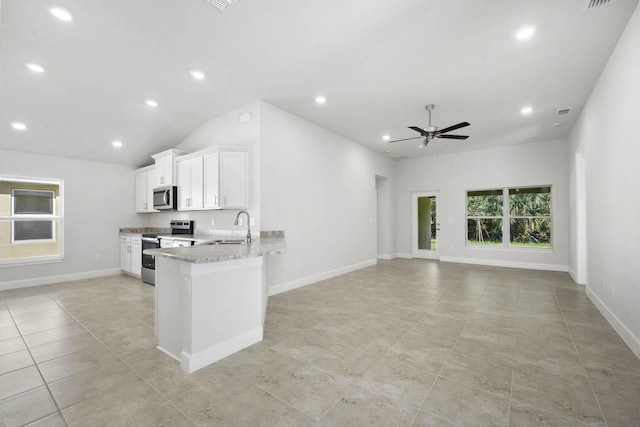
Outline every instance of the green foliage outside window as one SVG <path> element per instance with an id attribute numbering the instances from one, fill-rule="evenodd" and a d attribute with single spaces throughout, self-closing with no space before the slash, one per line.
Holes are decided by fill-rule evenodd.
<path id="1" fill-rule="evenodd" d="M 467 191 L 467 244 L 472 245 L 503 245 L 503 224 L 507 220 L 510 246 L 538 247 L 551 248 L 551 187 L 535 187 L 472 191 Z M 504 211 L 508 203 L 508 213 Z M 509 194 L 506 201 L 504 195 Z"/>

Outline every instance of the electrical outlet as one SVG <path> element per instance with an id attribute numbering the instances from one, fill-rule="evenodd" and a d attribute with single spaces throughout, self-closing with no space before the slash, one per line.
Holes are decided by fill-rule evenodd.
<path id="1" fill-rule="evenodd" d="M 255 226 L 255 220 L 256 219 L 252 218 L 250 220 L 250 226 Z"/>
<path id="2" fill-rule="evenodd" d="M 99 261 L 101 260 L 101 256 L 100 254 L 96 254 L 95 259 L 97 260 L 95 261 Z"/>
<path id="3" fill-rule="evenodd" d="M 211 225 L 214 226 L 215 224 L 215 219 L 213 218 L 211 218 Z"/>
<path id="4" fill-rule="evenodd" d="M 238 220 L 238 224 L 239 226 L 243 226 L 244 222 L 243 218 L 239 218 Z"/>

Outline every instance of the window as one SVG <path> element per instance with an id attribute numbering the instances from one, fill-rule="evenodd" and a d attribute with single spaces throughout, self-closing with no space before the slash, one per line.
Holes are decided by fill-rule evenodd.
<path id="1" fill-rule="evenodd" d="M 527 187 L 467 191 L 466 213 L 467 217 L 467 245 L 474 246 L 481 246 L 485 245 L 538 248 L 551 248 L 552 225 L 551 208 L 551 186 Z"/>
<path id="2" fill-rule="evenodd" d="M 63 259 L 62 208 L 62 181 L 58 180 L 26 179 L 22 178 L 0 177 L 0 264 L 14 264 L 56 261 Z"/>
<path id="3" fill-rule="evenodd" d="M 467 238 L 468 244 L 485 245 L 501 245 L 503 240 L 503 190 L 485 190 L 481 191 L 467 191 Z"/>
<path id="4" fill-rule="evenodd" d="M 20 189 L 12 189 L 13 213 L 13 227 L 12 242 L 42 240 L 54 240 L 54 220 L 45 221 L 32 219 L 35 217 L 54 217 L 55 196 L 55 192 L 51 191 Z"/>
<path id="5" fill-rule="evenodd" d="M 510 245 L 515 246 L 538 247 L 551 248 L 551 187 L 534 187 L 532 188 L 521 188 L 509 189 L 509 210 Z"/>

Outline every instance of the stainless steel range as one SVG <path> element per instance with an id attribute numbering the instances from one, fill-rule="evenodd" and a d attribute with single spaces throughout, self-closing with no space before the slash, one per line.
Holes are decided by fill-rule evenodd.
<path id="1" fill-rule="evenodd" d="M 160 235 L 156 234 L 142 234 L 142 264 L 141 275 L 142 281 L 150 284 L 155 285 L 155 258 L 150 255 L 145 255 L 144 252 L 147 249 L 159 248 L 163 246 L 161 243 L 162 241 L 167 242 L 171 238 L 164 238 Z M 170 235 L 192 235 L 194 228 L 194 221 L 176 220 L 172 220 L 170 223 Z"/>

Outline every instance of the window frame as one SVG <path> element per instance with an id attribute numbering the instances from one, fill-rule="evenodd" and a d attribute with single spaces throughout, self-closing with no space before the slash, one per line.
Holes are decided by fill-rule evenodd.
<path id="1" fill-rule="evenodd" d="M 552 253 L 554 248 L 554 238 L 555 232 L 553 222 L 553 209 L 554 205 L 553 200 L 553 185 L 548 184 L 538 185 L 514 186 L 497 188 L 471 189 L 465 190 L 465 248 L 473 249 L 490 250 L 526 251 L 543 252 L 547 252 Z M 548 218 L 550 222 L 550 247 L 540 247 L 521 245 L 513 245 L 511 242 L 511 219 L 518 219 L 521 218 Z M 509 195 L 510 190 L 537 188 L 546 188 L 549 187 L 549 215 L 537 216 L 512 216 Z M 498 219 L 502 220 L 502 244 L 470 244 L 468 238 L 469 234 L 468 223 L 468 219 Z M 486 216 L 468 215 L 468 198 L 470 192 L 479 192 L 482 191 L 491 191 L 502 192 L 502 217 Z"/>
<path id="2" fill-rule="evenodd" d="M 473 190 L 467 190 L 465 193 L 465 226 L 466 246 L 477 247 L 494 247 L 494 248 L 503 246 L 505 233 L 504 232 L 504 213 L 505 209 L 504 198 L 504 193 L 503 189 L 477 189 Z M 501 244 L 484 244 L 468 245 L 468 238 L 469 234 L 468 223 L 469 219 L 482 220 L 482 219 L 497 220 L 502 221 L 501 232 Z M 501 207 L 502 215 L 498 216 L 492 215 L 476 215 L 468 216 L 468 200 L 470 192 L 495 192 L 501 191 L 502 195 L 502 203 Z"/>
<path id="3" fill-rule="evenodd" d="M 28 177 L 24 177 L 5 175 L 0 175 L 0 182 L 4 183 L 8 183 L 14 188 L 11 188 L 11 210 L 10 215 L 0 215 L 0 222 L 11 222 L 11 232 L 10 245 L 21 245 L 57 242 L 57 254 L 14 258 L 0 258 L 0 267 L 9 266 L 14 266 L 28 264 L 39 264 L 61 262 L 64 260 L 64 180 L 52 178 Z M 15 209 L 14 190 L 30 190 L 32 189 L 19 188 L 20 184 L 51 186 L 57 186 L 57 198 L 56 191 L 50 190 L 33 190 L 36 191 L 51 191 L 54 193 L 52 210 L 54 214 L 15 214 Z M 31 219 L 47 221 L 52 221 L 52 239 L 19 240 L 15 241 L 14 221 L 19 220 L 29 220 Z"/>
<path id="4" fill-rule="evenodd" d="M 56 200 L 55 191 L 49 190 L 39 190 L 20 188 L 12 188 L 11 207 L 12 224 L 11 241 L 12 244 L 47 242 L 52 242 L 56 241 L 56 222 L 57 218 L 56 211 Z M 16 191 L 29 192 L 33 192 L 52 193 L 52 214 L 21 214 L 15 212 L 16 200 Z M 27 220 L 50 221 L 51 223 L 51 238 L 45 239 L 30 239 L 16 240 L 16 235 L 15 228 L 16 222 L 27 221 Z"/>
<path id="5" fill-rule="evenodd" d="M 504 195 L 508 209 L 507 212 L 508 219 L 509 243 L 508 247 L 541 250 L 552 250 L 554 241 L 553 234 L 554 227 L 553 226 L 553 194 L 551 185 L 543 185 L 539 186 L 510 187 L 504 189 L 505 191 Z M 550 224 L 550 243 L 549 247 L 539 247 L 523 245 L 515 245 L 511 244 L 511 219 L 535 219 L 537 218 L 544 218 L 549 220 Z M 510 201 L 511 190 L 531 189 L 532 188 L 549 188 L 549 215 L 527 216 L 515 215 L 511 215 L 511 199 Z"/>

